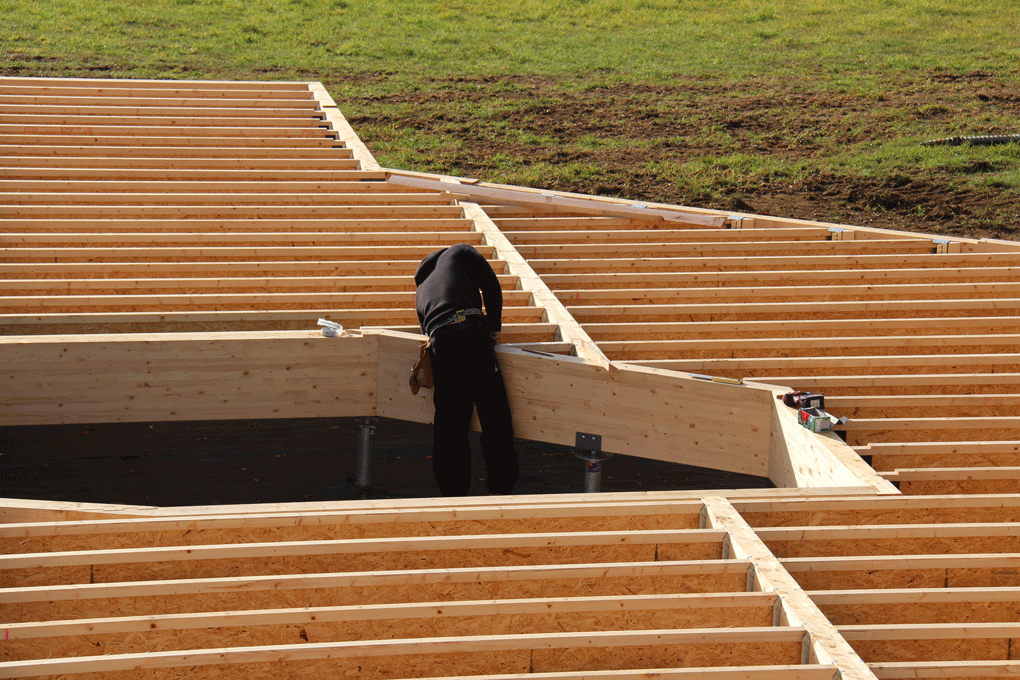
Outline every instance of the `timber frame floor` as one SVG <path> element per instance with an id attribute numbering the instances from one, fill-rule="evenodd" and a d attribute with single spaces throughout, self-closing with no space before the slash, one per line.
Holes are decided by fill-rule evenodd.
<path id="1" fill-rule="evenodd" d="M 0 78 L 0 425 L 359 416 L 430 421 L 429 394 L 409 395 L 405 377 L 419 350 L 411 275 L 422 256 L 443 245 L 470 242 L 489 258 L 504 284 L 507 345 L 498 349 L 519 435 L 560 444 L 599 442 L 604 450 L 770 477 L 779 488 L 171 508 L 0 500 L 0 677 L 162 678 L 702 678 L 728 680 L 1017 677 L 1020 673 L 1020 282 L 1020 243 L 956 239 L 559 193 L 380 168 L 319 83 L 246 83 Z M 828 411 L 848 419 L 834 433 L 810 434 L 776 397 L 791 388 L 823 393 Z M 319 317 L 344 325 L 340 338 L 320 335 Z"/>

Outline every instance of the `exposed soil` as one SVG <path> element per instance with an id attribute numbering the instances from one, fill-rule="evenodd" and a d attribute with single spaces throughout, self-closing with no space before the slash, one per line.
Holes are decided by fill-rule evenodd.
<path id="1" fill-rule="evenodd" d="M 341 103 L 356 130 L 384 166 L 401 167 L 387 158 L 391 149 L 405 153 L 403 167 L 504 182 L 518 169 L 541 164 L 556 167 L 583 162 L 587 169 L 562 179 L 552 172 L 543 188 L 788 217 L 961 236 L 1017 239 L 1016 225 L 1020 224 L 1020 200 L 1006 187 L 978 186 L 967 179 L 1016 168 L 1017 152 L 1008 161 L 997 160 L 990 147 L 965 152 L 965 160 L 943 169 L 900 168 L 894 171 L 833 170 L 833 159 L 850 154 L 865 154 L 906 137 L 922 140 L 960 135 L 1015 133 L 995 121 L 1020 120 L 1020 84 L 1005 84 L 987 74 L 936 74 L 883 94 L 832 93 L 803 84 L 790 85 L 761 82 L 726 87 L 710 81 L 680 80 L 674 85 L 620 85 L 579 90 L 549 78 L 486 78 L 434 81 L 433 88 Z M 715 166 L 700 183 L 664 179 L 663 168 L 700 163 L 711 166 L 712 159 L 734 154 L 770 160 L 773 173 Z M 410 131 L 437 142 L 424 144 L 417 155 L 409 158 L 403 137 Z M 364 74 L 361 83 L 386 76 Z"/>

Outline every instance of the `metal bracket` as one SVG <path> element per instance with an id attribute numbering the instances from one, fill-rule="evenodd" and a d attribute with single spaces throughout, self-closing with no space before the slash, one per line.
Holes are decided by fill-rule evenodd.
<path id="1" fill-rule="evenodd" d="M 837 227 L 829 227 L 828 230 L 830 234 L 830 241 L 840 241 L 853 240 L 855 235 L 855 231 Z"/>
<path id="2" fill-rule="evenodd" d="M 947 239 L 934 239 L 933 242 L 935 246 L 934 254 L 948 254 L 950 251 L 950 246 L 953 242 Z"/>
<path id="3" fill-rule="evenodd" d="M 598 435 L 580 432 L 575 432 L 575 447 L 578 452 L 578 456 L 585 460 L 591 459 L 596 460 L 603 460 L 611 456 L 611 454 L 607 455 L 602 454 L 602 436 Z"/>

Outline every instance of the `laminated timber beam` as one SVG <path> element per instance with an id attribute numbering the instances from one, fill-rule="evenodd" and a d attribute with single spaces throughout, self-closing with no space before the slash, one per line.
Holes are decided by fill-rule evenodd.
<path id="1" fill-rule="evenodd" d="M 726 217 L 717 213 L 664 205 L 654 205 L 560 192 L 537 190 L 419 173 L 390 170 L 386 182 L 394 184 L 449 192 L 462 200 L 475 201 L 482 199 L 546 209 L 581 212 L 673 222 L 713 227 L 720 227 L 724 222 Z"/>
<path id="2" fill-rule="evenodd" d="M 8 396 L 2 414 L 8 424 L 293 417 L 379 416 L 431 423 L 433 411 L 427 390 L 411 396 L 405 381 L 417 356 L 421 336 L 382 331 L 332 339 L 311 331 L 70 336 L 17 336 L 0 338 L 0 347 L 9 359 L 3 373 Z M 578 431 L 601 435 L 605 451 L 770 477 L 780 486 L 833 486 L 888 490 L 893 488 L 841 442 L 827 442 L 797 425 L 791 411 L 777 402 L 771 388 L 725 384 L 626 365 L 613 372 L 578 358 L 549 356 L 507 347 L 499 350 L 518 437 L 571 446 Z"/>
<path id="3" fill-rule="evenodd" d="M 355 132 L 346 119 L 340 112 L 335 102 L 323 86 L 319 83 L 311 83 L 309 88 L 331 128 L 336 131 L 338 137 L 351 152 L 353 156 L 359 162 L 358 169 L 366 171 L 380 171 L 381 169 L 374 157 Z"/>
<path id="4" fill-rule="evenodd" d="M 518 278 L 523 289 L 530 292 L 536 305 L 544 309 L 548 320 L 558 326 L 557 338 L 571 343 L 577 356 L 595 363 L 609 370 L 612 364 L 604 354 L 566 309 L 560 301 L 495 225 L 478 204 L 462 200 L 461 204 L 467 217 L 473 221 L 475 228 L 483 237 L 486 243 L 494 248 L 494 255 L 505 262 L 507 270 Z"/>

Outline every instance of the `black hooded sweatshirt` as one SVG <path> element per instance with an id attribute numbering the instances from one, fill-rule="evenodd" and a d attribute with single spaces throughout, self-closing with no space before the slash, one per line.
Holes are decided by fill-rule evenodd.
<path id="1" fill-rule="evenodd" d="M 486 319 L 490 332 L 500 332 L 503 301 L 501 289 L 498 278 L 486 259 L 474 247 L 462 243 L 432 253 L 423 259 L 416 272 L 414 279 L 417 287 L 416 298 L 416 309 L 420 327 L 426 335 L 435 324 L 456 311 L 473 308 L 481 309 L 483 300 Z"/>

